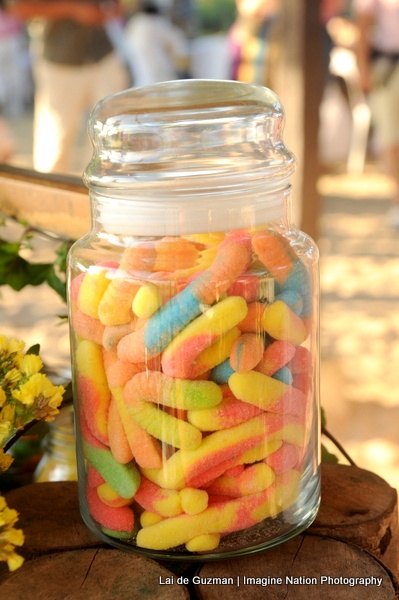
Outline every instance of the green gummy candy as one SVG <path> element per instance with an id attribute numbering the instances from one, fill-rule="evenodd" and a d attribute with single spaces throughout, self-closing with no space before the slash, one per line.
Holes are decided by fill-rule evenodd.
<path id="1" fill-rule="evenodd" d="M 123 498 L 132 498 L 135 494 L 140 484 L 140 474 L 136 467 L 133 463 L 122 464 L 116 461 L 109 449 L 96 448 L 86 443 L 84 444 L 85 456 L 90 463 L 100 474 L 109 485 Z"/>
<path id="2" fill-rule="evenodd" d="M 162 398 L 162 404 L 176 408 L 180 408 L 186 410 L 194 409 L 211 408 L 220 404 L 222 397 L 222 392 L 219 386 L 214 381 L 174 379 Z"/>
<path id="3" fill-rule="evenodd" d="M 126 532 L 113 530 L 103 527 L 101 529 L 104 534 L 110 537 L 122 539 L 132 539 L 136 533 L 135 529 L 131 532 Z"/>

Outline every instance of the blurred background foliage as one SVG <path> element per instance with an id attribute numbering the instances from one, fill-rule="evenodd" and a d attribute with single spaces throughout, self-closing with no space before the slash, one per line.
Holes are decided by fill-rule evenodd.
<path id="1" fill-rule="evenodd" d="M 235 0 L 197 0 L 196 3 L 198 26 L 201 31 L 206 34 L 216 32 L 226 32 L 230 27 L 235 19 L 236 9 Z"/>

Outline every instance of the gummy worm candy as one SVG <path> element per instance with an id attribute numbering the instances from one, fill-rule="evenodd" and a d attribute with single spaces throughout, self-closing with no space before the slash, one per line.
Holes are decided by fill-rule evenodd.
<path id="1" fill-rule="evenodd" d="M 236 398 L 268 411 L 277 412 L 283 414 L 289 414 L 303 416 L 306 409 L 306 398 L 302 392 L 272 377 L 268 376 L 256 371 L 250 371 L 246 373 L 233 373 L 229 379 L 229 386 Z"/>
<path id="2" fill-rule="evenodd" d="M 163 550 L 188 543 L 192 539 L 204 535 L 217 533 L 224 534 L 245 529 L 257 524 L 267 517 L 275 514 L 280 510 L 287 508 L 295 498 L 297 491 L 299 474 L 295 470 L 285 479 L 278 479 L 264 491 L 225 502 L 214 502 L 200 514 L 192 515 L 183 514 L 160 522 L 140 530 L 137 535 L 137 543 L 139 547 Z"/>
<path id="3" fill-rule="evenodd" d="M 72 324 L 75 334 L 83 339 L 91 341 L 101 346 L 104 331 L 104 327 L 98 319 L 90 316 L 78 308 L 72 313 Z"/>
<path id="4" fill-rule="evenodd" d="M 119 535 L 123 532 L 129 534 L 127 537 L 132 537 L 134 529 L 135 520 L 133 510 L 129 507 L 111 507 L 103 503 L 98 494 L 96 489 L 86 486 L 86 499 L 89 511 L 93 518 L 103 527 L 114 532 L 118 532 L 117 537 L 123 537 Z"/>
<path id="5" fill-rule="evenodd" d="M 281 235 L 276 232 L 268 231 L 263 231 L 254 234 L 252 238 L 252 245 L 259 258 L 274 278 L 281 284 L 285 282 L 292 270 L 295 264 L 298 260 L 287 240 Z"/>
<path id="6" fill-rule="evenodd" d="M 126 249 L 123 264 L 123 268 L 128 271 L 151 272 L 174 272 L 178 270 L 188 269 L 194 266 L 198 259 L 199 252 L 201 245 L 185 238 L 177 237 L 165 237 L 155 242 L 150 241 L 142 242 Z"/>
<path id="7" fill-rule="evenodd" d="M 229 428 L 244 422 L 257 415 L 262 413 L 262 409 L 231 396 L 223 399 L 220 404 L 215 407 L 201 410 L 189 410 L 187 414 L 188 421 L 202 431 L 215 431 Z"/>
<path id="8" fill-rule="evenodd" d="M 149 320 L 145 328 L 144 343 L 150 354 L 158 353 L 164 350 L 176 335 L 191 321 L 201 313 L 201 305 L 206 304 L 211 305 L 225 292 L 231 284 L 249 265 L 251 258 L 250 238 L 246 236 L 238 236 L 230 235 L 220 245 L 214 261 L 208 269 L 202 273 L 180 292 L 174 296 L 155 313 Z"/>
<path id="9" fill-rule="evenodd" d="M 300 345 L 306 339 L 307 335 L 306 328 L 301 318 L 293 312 L 291 308 L 282 300 L 278 300 L 268 306 L 263 313 L 261 322 L 265 331 L 275 339 L 288 341 L 296 345 Z"/>
<path id="10" fill-rule="evenodd" d="M 231 428 L 212 433 L 205 437 L 198 448 L 184 451 L 179 450 L 166 461 L 158 476 L 158 482 L 160 486 L 172 489 L 180 489 L 184 487 L 195 487 L 192 482 L 198 476 L 211 470 L 215 465 L 222 464 L 247 450 L 256 446 L 264 440 L 266 435 L 281 428 L 285 423 L 283 418 L 279 415 L 273 415 L 264 413 Z"/>
<path id="11" fill-rule="evenodd" d="M 159 409 L 159 405 L 173 408 L 187 410 L 191 408 L 210 407 L 220 403 L 222 399 L 222 391 L 214 382 L 206 381 L 193 381 L 173 379 L 159 372 L 150 372 L 136 374 L 125 386 L 123 395 L 125 405 L 130 415 L 149 433 L 158 439 L 175 447 L 195 448 L 200 445 L 202 438 L 201 432 L 189 423 Z"/>
<path id="12" fill-rule="evenodd" d="M 111 399 L 108 416 L 108 430 L 109 446 L 113 456 L 117 462 L 124 464 L 129 463 L 133 458 L 133 454 L 127 439 L 126 434 L 117 404 L 116 400 L 113 396 Z"/>
<path id="13" fill-rule="evenodd" d="M 231 350 L 230 363 L 235 372 L 246 372 L 255 368 L 262 358 L 264 350 L 263 338 L 261 336 L 254 333 L 243 333 L 235 342 Z"/>
<path id="14" fill-rule="evenodd" d="M 117 462 L 112 455 L 111 451 L 107 448 L 103 449 L 93 447 L 86 443 L 84 443 L 84 451 L 85 455 L 90 464 L 97 470 L 104 479 L 122 498 L 133 498 L 140 484 L 140 475 L 137 469 L 133 463 L 123 464 Z"/>
<path id="15" fill-rule="evenodd" d="M 244 496 L 246 496 L 260 492 L 268 488 L 275 480 L 275 473 L 266 463 L 257 463 L 246 468 L 237 476 L 233 476 L 225 474 L 216 479 L 207 489 L 208 494 L 213 495 L 221 495 L 230 496 L 238 498 Z"/>
<path id="16" fill-rule="evenodd" d="M 83 399 L 82 406 L 82 410 L 85 416 L 88 426 L 95 437 L 107 445 L 108 442 L 108 432 L 107 428 L 108 418 L 108 414 L 111 398 L 111 394 L 108 385 L 105 372 L 101 347 L 94 343 L 88 340 L 81 340 L 77 346 L 76 353 L 77 381 L 77 385 L 79 397 Z"/>
<path id="17" fill-rule="evenodd" d="M 266 375 L 272 375 L 288 363 L 295 355 L 296 349 L 294 345 L 290 342 L 282 340 L 276 340 L 267 346 L 260 361 L 254 369 Z"/>
<path id="18" fill-rule="evenodd" d="M 122 256 L 119 267 L 113 275 L 113 277 L 109 285 L 105 290 L 98 304 L 98 317 L 103 324 L 113 326 L 128 323 L 132 318 L 132 302 L 141 285 L 141 283 L 129 275 L 130 266 L 129 255 L 129 248 L 126 248 Z"/>
<path id="19" fill-rule="evenodd" d="M 143 469 L 159 469 L 162 465 L 162 457 L 161 448 L 157 440 L 152 436 L 135 421 L 129 413 L 123 399 L 123 388 L 114 388 L 112 391 L 113 398 L 117 405 L 118 409 L 124 428 L 127 440 L 130 446 L 134 458 L 137 464 Z"/>
<path id="20" fill-rule="evenodd" d="M 180 494 L 177 490 L 167 490 L 160 487 L 143 476 L 142 475 L 140 485 L 135 495 L 135 501 L 139 503 L 141 507 L 148 511 L 159 514 L 163 517 L 170 517 L 179 515 L 183 512 Z"/>
<path id="21" fill-rule="evenodd" d="M 81 282 L 78 294 L 78 307 L 86 314 L 94 318 L 98 318 L 99 314 L 98 311 L 99 303 L 110 283 L 108 269 L 102 266 L 93 265 L 85 274 Z"/>
<path id="22" fill-rule="evenodd" d="M 198 370 L 195 358 L 219 337 L 231 329 L 245 317 L 247 310 L 247 305 L 244 299 L 239 297 L 228 297 L 218 302 L 200 316 L 189 323 L 171 342 L 163 352 L 161 363 L 163 372 L 171 376 L 185 378 L 194 377 L 201 373 L 201 366 Z"/>
<path id="23" fill-rule="evenodd" d="M 127 506 L 132 503 L 132 498 L 123 498 L 106 482 L 100 484 L 97 488 L 97 493 L 102 502 L 108 506 L 118 508 L 118 507 Z"/>

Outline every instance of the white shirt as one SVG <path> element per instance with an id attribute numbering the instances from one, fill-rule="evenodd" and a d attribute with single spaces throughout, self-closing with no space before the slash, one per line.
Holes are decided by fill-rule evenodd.
<path id="1" fill-rule="evenodd" d="M 165 16 L 143 14 L 139 13 L 131 18 L 125 26 L 124 35 L 125 50 L 129 53 L 134 87 L 158 82 L 176 79 L 178 75 L 178 62 L 187 59 L 189 54 L 188 43 L 184 33 L 181 29 L 175 26 Z"/>
<path id="2" fill-rule="evenodd" d="M 374 16 L 375 23 L 372 35 L 372 44 L 374 48 L 382 51 L 394 53 L 399 53 L 399 0 L 353 0 L 353 8 L 355 13 L 368 13 Z"/>

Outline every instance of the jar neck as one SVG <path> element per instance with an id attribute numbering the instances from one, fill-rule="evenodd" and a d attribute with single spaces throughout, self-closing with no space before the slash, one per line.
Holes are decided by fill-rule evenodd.
<path id="1" fill-rule="evenodd" d="M 91 190 L 90 194 L 92 207 L 92 226 L 94 230 L 122 236 L 163 236 L 186 235 L 211 231 L 228 231 L 243 228 L 252 228 L 272 222 L 290 224 L 291 204 L 291 187 L 288 178 L 273 186 L 261 185 L 220 186 L 212 190 L 206 188 L 206 181 L 192 189 L 179 188 L 175 181 L 173 190 L 163 185 L 137 189 L 117 195 L 113 189 L 105 190 L 100 193 Z"/>

